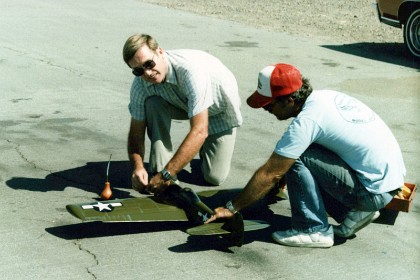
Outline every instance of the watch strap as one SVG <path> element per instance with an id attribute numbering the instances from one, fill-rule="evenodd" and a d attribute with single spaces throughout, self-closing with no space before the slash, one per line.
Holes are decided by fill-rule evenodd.
<path id="1" fill-rule="evenodd" d="M 229 201 L 227 202 L 225 207 L 231 212 L 234 214 L 236 214 L 238 212 L 234 207 L 232 201 Z"/>
<path id="2" fill-rule="evenodd" d="M 162 177 L 163 177 L 165 181 L 168 181 L 173 179 L 169 171 L 164 168 L 161 172 L 162 173 Z"/>

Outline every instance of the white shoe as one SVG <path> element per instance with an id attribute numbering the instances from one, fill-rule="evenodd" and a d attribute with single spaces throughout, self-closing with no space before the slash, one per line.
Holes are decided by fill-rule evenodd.
<path id="1" fill-rule="evenodd" d="M 338 226 L 333 226 L 334 234 L 340 237 L 347 238 L 355 234 L 355 233 L 363 228 L 379 217 L 380 214 L 379 211 L 373 212 L 368 212 L 360 211 L 353 209 L 347 215 L 344 221 Z"/>
<path id="2" fill-rule="evenodd" d="M 334 245 L 334 235 L 333 231 L 332 226 L 329 226 L 327 231 L 322 232 L 306 233 L 297 231 L 292 229 L 284 231 L 277 231 L 272 234 L 272 237 L 277 243 L 288 246 L 300 247 L 321 248 L 328 248 Z"/>

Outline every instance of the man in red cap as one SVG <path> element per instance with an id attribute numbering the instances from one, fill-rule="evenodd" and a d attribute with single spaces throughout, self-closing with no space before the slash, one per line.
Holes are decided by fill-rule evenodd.
<path id="1" fill-rule="evenodd" d="M 344 238 L 350 237 L 356 232 L 367 225 L 379 216 L 378 210 L 388 204 L 404 183 L 405 168 L 400 148 L 391 131 L 378 115 L 357 99 L 336 91 L 328 90 L 313 91 L 308 79 L 302 77 L 299 71 L 290 64 L 278 64 L 265 67 L 259 74 L 258 88 L 246 101 L 251 108 L 263 108 L 280 120 L 293 119 L 285 133 L 277 143 L 272 155 L 254 174 L 240 194 L 225 206 L 215 209 L 215 215 L 210 218 L 208 222 L 221 218 L 227 218 L 262 198 L 285 176 L 292 212 L 291 229 L 284 231 L 277 231 L 272 234 L 273 239 L 278 243 L 289 246 L 326 248 L 334 245 L 334 234 Z M 333 227 L 328 222 L 327 211 L 341 224 Z M 341 212 L 330 213 L 333 209 Z"/>

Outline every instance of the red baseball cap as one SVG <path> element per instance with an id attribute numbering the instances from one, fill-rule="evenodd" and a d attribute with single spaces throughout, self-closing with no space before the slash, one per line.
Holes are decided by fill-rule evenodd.
<path id="1" fill-rule="evenodd" d="M 298 69 L 291 65 L 287 64 L 280 63 L 280 64 L 271 65 L 266 67 L 259 72 L 258 82 L 258 86 L 256 91 L 247 99 L 247 103 L 250 107 L 255 108 L 260 108 L 268 104 L 277 97 L 282 96 L 288 95 L 296 91 L 301 88 L 302 84 L 302 78 L 301 74 Z"/>

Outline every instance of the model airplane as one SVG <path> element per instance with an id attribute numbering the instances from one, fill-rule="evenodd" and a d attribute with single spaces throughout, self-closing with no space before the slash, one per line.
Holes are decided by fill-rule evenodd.
<path id="1" fill-rule="evenodd" d="M 186 230 L 189 235 L 221 235 L 226 237 L 232 245 L 241 246 L 243 242 L 244 232 L 263 229 L 269 226 L 267 222 L 256 220 L 244 220 L 239 212 L 232 218 L 222 222 L 215 222 L 208 224 L 203 224 L 214 212 L 200 199 L 199 195 L 208 198 L 220 191 L 202 192 L 198 195 L 189 188 L 182 188 L 177 185 L 170 185 L 161 195 L 157 196 L 99 201 L 89 203 L 75 204 L 71 204 L 66 206 L 67 211 L 75 217 L 85 222 L 95 221 L 108 222 L 153 222 L 176 221 L 186 221 L 191 223 L 196 226 Z"/>

